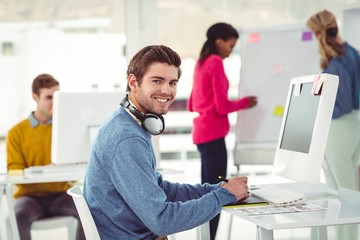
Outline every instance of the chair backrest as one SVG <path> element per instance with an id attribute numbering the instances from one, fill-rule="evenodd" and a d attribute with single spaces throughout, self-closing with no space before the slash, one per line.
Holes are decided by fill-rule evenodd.
<path id="1" fill-rule="evenodd" d="M 37 220 L 33 222 L 31 226 L 31 230 L 36 230 L 34 231 L 41 230 L 45 230 L 54 229 L 62 227 L 66 227 L 67 228 L 68 236 L 68 240 L 76 240 L 76 235 L 77 231 L 78 221 L 77 219 L 71 216 L 56 216 L 54 217 L 53 217 L 42 219 Z"/>
<path id="2" fill-rule="evenodd" d="M 66 192 L 73 198 L 73 199 L 79 215 L 84 231 L 87 240 L 100 240 L 100 237 L 96 226 L 92 216 L 89 208 L 83 196 L 82 190 L 82 186 L 75 186 L 71 188 Z"/>
<path id="3" fill-rule="evenodd" d="M 31 226 L 31 235 L 32 239 L 33 239 L 37 238 L 33 231 L 52 230 L 52 229 L 67 228 L 67 239 L 70 240 L 76 240 L 76 235 L 78 223 L 77 219 L 71 216 L 55 216 L 53 217 L 45 218 L 34 221 Z M 6 239 L 15 239 L 9 216 L 7 216 L 5 220 L 6 226 Z"/>

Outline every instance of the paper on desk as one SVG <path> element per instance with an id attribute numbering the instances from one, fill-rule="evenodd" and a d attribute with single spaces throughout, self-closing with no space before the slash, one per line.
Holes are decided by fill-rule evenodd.
<path id="1" fill-rule="evenodd" d="M 24 170 L 22 169 L 9 169 L 8 171 L 8 175 L 11 176 L 16 176 L 23 175 Z"/>
<path id="2" fill-rule="evenodd" d="M 275 214 L 292 213 L 299 212 L 318 211 L 325 210 L 326 208 L 315 204 L 309 203 L 305 203 L 307 204 L 296 205 L 284 206 L 276 207 L 271 205 L 253 208 L 239 208 L 233 209 L 243 214 L 249 216 L 260 215 Z"/>

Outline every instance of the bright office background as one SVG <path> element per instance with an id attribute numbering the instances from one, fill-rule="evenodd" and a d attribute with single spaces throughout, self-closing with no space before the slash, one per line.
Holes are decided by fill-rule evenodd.
<path id="1" fill-rule="evenodd" d="M 62 91 L 84 91 L 125 90 L 126 82 L 125 74 L 127 65 L 126 48 L 127 42 L 126 29 L 142 28 L 141 15 L 139 23 L 125 22 L 126 2 L 135 1 L 145 4 L 146 0 L 0 0 L 0 170 L 3 171 L 6 167 L 4 140 L 7 132 L 11 126 L 28 116 L 35 106 L 31 96 L 31 83 L 35 76 L 45 72 L 51 74 L 60 81 Z M 156 24 L 155 33 L 157 43 L 167 45 L 177 51 L 183 59 L 182 69 L 183 73 L 178 89 L 178 101 L 174 103 L 176 111 L 167 116 L 166 125 L 171 127 L 160 138 L 161 161 L 164 167 L 182 167 L 185 171 L 186 181 L 198 181 L 200 172 L 199 167 L 199 158 L 196 148 L 191 139 L 191 117 L 184 107 L 191 89 L 193 68 L 205 38 L 206 31 L 211 24 L 221 21 L 228 22 L 238 29 L 257 27 L 265 27 L 288 24 L 304 24 L 310 16 L 320 10 L 327 9 L 336 15 L 341 27 L 343 9 L 360 4 L 360 0 L 151 0 L 154 6 L 147 11 L 152 11 Z M 241 63 L 240 49 L 242 40 L 241 36 L 234 52 L 225 62 L 226 72 L 231 84 L 230 95 L 235 98 L 238 94 Z M 229 150 L 229 164 L 231 169 L 233 147 L 235 143 L 234 129 L 236 118 L 236 112 L 230 116 L 233 129 L 226 139 Z M 255 236 L 254 226 L 242 222 L 243 228 L 235 229 L 243 236 Z M 284 239 L 305 234 L 293 231 L 284 235 Z M 219 231 L 227 235 L 227 224 L 222 224 Z M 174 176 L 174 180 L 183 180 L 182 176 Z M 306 233 L 304 239 L 309 239 Z"/>
<path id="2" fill-rule="evenodd" d="M 358 5 L 360 1 L 350 0 L 198 0 L 82 0 L 75 1 L 66 0 L 0 0 L 0 95 L 2 104 L 0 106 L 0 139 L 4 140 L 7 132 L 13 125 L 28 116 L 35 106 L 31 96 L 31 84 L 35 76 L 41 73 L 50 73 L 60 81 L 62 91 L 84 91 L 125 90 L 127 59 L 131 53 L 126 54 L 127 48 L 133 41 L 127 42 L 127 34 L 142 28 L 147 24 L 149 15 L 153 17 L 154 25 L 146 37 L 156 39 L 156 43 L 170 46 L 179 53 L 183 60 L 182 67 L 183 73 L 178 86 L 177 102 L 172 105 L 177 112 L 167 115 L 166 123 L 169 128 L 160 138 L 161 159 L 198 159 L 198 154 L 190 136 L 193 116 L 186 111 L 185 105 L 191 89 L 193 68 L 201 48 L 206 38 L 206 31 L 211 24 L 221 21 L 228 22 L 238 29 L 279 26 L 289 24 L 305 25 L 306 20 L 317 11 L 328 9 L 336 15 L 341 26 L 343 9 Z M 230 83 L 229 93 L 232 98 L 238 96 L 241 64 L 240 41 L 238 41 L 233 54 L 225 60 L 225 67 Z M 227 138 L 229 150 L 229 157 L 231 158 L 235 140 L 233 129 Z M 146 15 L 138 14 L 138 22 L 125 20 L 136 11 L 148 14 Z M 236 112 L 229 115 L 233 127 L 236 121 Z M 137 3 L 137 8 L 127 12 L 128 6 Z M 5 159 L 1 159 L 1 170 L 5 165 Z M 171 138 L 178 143 L 172 144 Z M 0 151 L 5 151 L 3 146 Z"/>
<path id="3" fill-rule="evenodd" d="M 45 72 L 52 74 L 61 81 L 61 89 L 79 91 L 95 89 L 103 90 L 125 88 L 125 72 L 127 64 L 125 53 L 126 38 L 125 29 L 125 0 L 0 0 L 0 94 L 2 103 L 0 107 L 0 136 L 4 137 L 9 127 L 28 115 L 34 104 L 31 98 L 30 85 L 36 75 Z M 192 70 L 195 62 L 205 38 L 205 32 L 210 25 L 219 21 L 226 21 L 239 29 L 243 28 L 295 23 L 304 23 L 309 16 L 320 10 L 327 9 L 337 15 L 340 22 L 343 8 L 360 1 L 352 0 L 227 0 L 157 0 L 154 8 L 148 11 L 155 11 L 157 30 L 157 42 L 171 47 L 179 53 L 183 59 L 182 69 L 184 73 L 180 82 L 178 96 L 184 98 L 188 96 L 192 81 Z M 236 97 L 239 79 L 240 59 L 239 51 L 235 50 L 233 56 L 226 60 L 228 76 L 231 83 L 231 95 Z M 242 43 L 240 38 L 237 48 Z"/>
<path id="4" fill-rule="evenodd" d="M 126 4 L 134 0 L 0 0 L 0 95 L 1 99 L 0 112 L 0 138 L 4 139 L 9 128 L 27 116 L 34 109 L 35 105 L 31 97 L 31 82 L 39 73 L 50 73 L 61 82 L 61 90 L 71 91 L 125 90 L 127 59 L 126 51 L 127 41 L 126 30 L 131 33 L 131 29 L 142 28 L 146 19 L 141 19 L 137 23 L 125 21 L 127 12 Z M 198 159 L 197 151 L 191 140 L 191 117 L 184 117 L 186 113 L 185 104 L 191 89 L 193 68 L 204 40 L 207 28 L 214 23 L 221 21 L 228 22 L 238 29 L 289 24 L 304 24 L 311 14 L 327 8 L 336 15 L 341 26 L 343 9 L 359 3 L 355 0 L 197 0 L 151 0 L 153 6 L 144 11 L 151 11 L 156 26 L 153 31 L 158 44 L 168 45 L 179 53 L 183 60 L 182 68 L 183 72 L 178 89 L 178 99 L 173 107 L 180 112 L 168 116 L 167 125 L 173 127 L 167 133 L 186 134 L 185 138 L 181 137 L 175 146 L 171 144 L 178 135 L 164 136 L 160 150 L 168 150 L 161 155 L 161 159 L 174 159 L 179 158 Z M 231 85 L 229 93 L 233 97 L 238 96 L 241 62 L 240 46 L 242 41 L 241 37 L 232 55 L 225 60 L 225 67 Z M 227 137 L 230 159 L 235 138 L 233 132 Z M 235 125 L 236 113 L 230 115 L 231 123 Z M 145 0 L 136 0 L 140 5 L 150 4 Z M 1 158 L 2 166 L 6 162 Z M 188 152 L 181 151 L 188 148 Z"/>

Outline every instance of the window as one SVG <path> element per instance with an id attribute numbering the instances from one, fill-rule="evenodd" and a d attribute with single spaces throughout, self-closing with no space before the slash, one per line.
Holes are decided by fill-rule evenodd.
<path id="1" fill-rule="evenodd" d="M 11 42 L 2 42 L 2 52 L 1 50 L 2 55 L 14 55 L 15 53 L 14 48 L 14 44 Z"/>

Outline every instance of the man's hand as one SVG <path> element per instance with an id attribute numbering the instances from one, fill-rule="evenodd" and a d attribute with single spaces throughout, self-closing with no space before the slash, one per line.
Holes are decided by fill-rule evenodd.
<path id="1" fill-rule="evenodd" d="M 236 196 L 237 201 L 241 199 L 247 198 L 249 193 L 248 192 L 247 177 L 242 176 L 238 176 L 236 177 L 230 178 L 228 182 L 223 182 L 220 186 L 226 189 Z"/>

